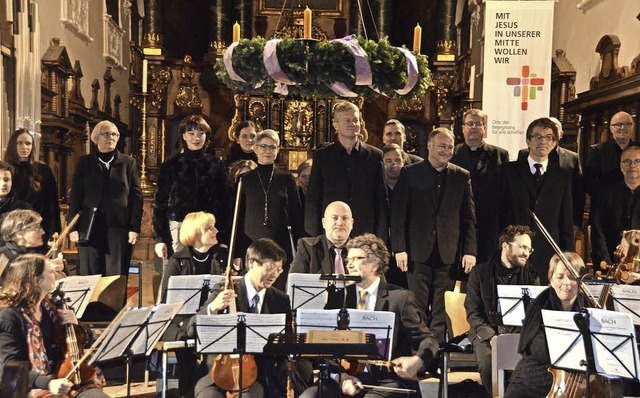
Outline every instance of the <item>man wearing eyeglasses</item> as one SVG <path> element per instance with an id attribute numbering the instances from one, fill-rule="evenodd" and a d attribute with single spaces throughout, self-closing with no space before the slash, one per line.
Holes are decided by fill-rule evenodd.
<path id="1" fill-rule="evenodd" d="M 383 149 L 391 144 L 397 144 L 403 152 L 404 164 L 412 164 L 424 160 L 421 157 L 404 151 L 404 145 L 406 141 L 405 125 L 396 119 L 390 119 L 384 124 L 383 137 L 383 141 L 384 145 Z"/>
<path id="2" fill-rule="evenodd" d="M 505 149 L 489 144 L 484 141 L 486 134 L 486 116 L 484 112 L 478 109 L 470 109 L 464 113 L 462 129 L 464 137 L 464 142 L 458 144 L 454 149 L 454 153 L 451 162 L 467 170 L 470 174 L 471 181 L 474 198 L 477 223 L 478 251 L 478 262 L 486 262 L 496 248 L 499 230 L 496 204 L 498 188 L 498 171 L 501 166 L 509 161 L 509 154 Z"/>
<path id="3" fill-rule="evenodd" d="M 510 225 L 503 230 L 499 237 L 500 250 L 494 252 L 490 260 L 475 267 L 470 273 L 465 301 L 465 308 L 470 328 L 468 337 L 473 346 L 482 383 L 488 393 L 492 395 L 492 379 L 491 340 L 493 336 L 503 333 L 518 333 L 520 328 L 502 326 L 502 321 L 498 307 L 497 285 L 539 285 L 539 279 L 536 272 L 528 261 L 529 257 L 533 252 L 532 243 L 533 232 L 528 226 L 518 225 Z"/>
<path id="4" fill-rule="evenodd" d="M 584 171 L 587 192 L 592 196 L 596 195 L 601 191 L 601 187 L 604 183 L 612 181 L 622 181 L 623 177 L 619 167 L 622 151 L 629 146 L 637 146 L 634 121 L 631 115 L 626 112 L 618 112 L 611 118 L 609 126 L 613 140 L 608 141 L 592 145 L 589 149 L 589 154 Z"/>
<path id="5" fill-rule="evenodd" d="M 603 185 L 600 194 L 595 197 L 592 202 L 590 216 L 592 252 L 593 264 L 598 265 L 603 261 L 610 265 L 616 260 L 614 253 L 622 235 L 622 231 L 634 229 L 640 229 L 640 200 L 638 200 L 640 183 L 640 147 L 629 146 L 622 152 L 619 168 L 623 176 L 623 181 L 612 181 Z"/>
<path id="6" fill-rule="evenodd" d="M 531 257 L 531 261 L 541 279 L 542 284 L 548 284 L 547 273 L 549 261 L 554 252 L 540 231 L 533 227 L 531 211 L 535 213 L 562 251 L 574 251 L 571 173 L 565 169 L 550 167 L 549 154 L 555 147 L 559 137 L 557 126 L 548 118 L 539 118 L 530 123 L 526 132 L 526 140 L 529 151 L 529 157 L 505 164 L 501 172 L 501 188 L 499 205 L 501 225 L 528 225 L 537 232 L 532 241 L 536 251 Z"/>

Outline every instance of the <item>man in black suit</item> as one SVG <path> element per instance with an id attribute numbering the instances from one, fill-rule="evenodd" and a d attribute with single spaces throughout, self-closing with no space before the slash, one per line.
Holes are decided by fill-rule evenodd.
<path id="1" fill-rule="evenodd" d="M 469 109 L 463 116 L 463 128 L 464 142 L 456 145 L 451 162 L 463 168 L 469 172 L 474 196 L 477 225 L 478 252 L 477 262 L 486 262 L 497 246 L 499 229 L 496 205 L 499 179 L 498 171 L 501 166 L 509 161 L 509 153 L 505 149 L 489 144 L 484 141 L 486 134 L 486 116 L 484 112 L 478 109 Z"/>
<path id="2" fill-rule="evenodd" d="M 424 314 L 416 303 L 412 292 L 387 283 L 381 279 L 387 267 L 390 255 L 383 242 L 372 234 L 365 234 L 351 240 L 346 244 L 349 251 L 347 259 L 349 274 L 361 277 L 361 281 L 347 287 L 346 306 L 350 308 L 372 311 L 384 311 L 396 313 L 391 346 L 391 355 L 393 368 L 369 365 L 368 371 L 357 377 L 342 373 L 340 377 L 340 389 L 343 395 L 365 397 L 420 397 L 416 374 L 430 365 L 436 356 L 439 346 L 437 341 L 425 326 Z M 385 391 L 373 391 L 367 395 L 362 388 L 362 384 L 395 388 L 404 388 L 416 390 L 417 394 L 410 395 Z M 330 383 L 323 392 L 324 397 L 339 397 L 338 384 Z M 317 396 L 317 387 L 305 391 L 303 398 Z"/>
<path id="3" fill-rule="evenodd" d="M 640 200 L 638 200 L 640 183 L 640 147 L 631 146 L 626 148 L 621 155 L 620 169 L 623 175 L 623 181 L 614 181 L 603 186 L 605 188 L 601 192 L 592 202 L 590 216 L 592 252 L 593 263 L 597 266 L 603 261 L 610 265 L 617 261 L 614 256 L 615 249 L 620 243 L 623 230 L 640 229 Z"/>
<path id="4" fill-rule="evenodd" d="M 592 196 L 597 195 L 602 185 L 610 182 L 623 180 L 619 165 L 622 152 L 627 146 L 637 146 L 634 121 L 631 115 L 625 112 L 617 112 L 611 119 L 609 127 L 612 134 L 613 140 L 592 145 L 589 149 L 589 154 L 584 172 L 587 192 Z"/>
<path id="5" fill-rule="evenodd" d="M 290 325 L 290 319 L 291 309 L 289 296 L 272 286 L 278 277 L 283 271 L 283 265 L 286 261 L 286 253 L 273 240 L 263 238 L 255 240 L 246 251 L 246 263 L 247 271 L 243 279 L 231 289 L 225 290 L 223 285 L 216 286 L 209 297 L 208 301 L 199 310 L 198 314 L 216 314 L 225 311 L 233 300 L 238 312 L 269 314 L 287 314 L 287 325 Z M 286 395 L 286 367 L 283 361 L 278 361 L 272 357 L 260 356 L 255 356 L 258 369 L 258 380 L 249 388 L 248 397 L 282 397 Z M 215 355 L 207 355 L 205 360 L 197 370 L 197 380 L 194 392 L 196 397 L 203 398 L 222 398 L 226 396 L 223 391 L 213 384 L 211 377 L 211 369 Z M 190 322 L 189 329 L 191 337 L 195 337 L 195 315 Z M 274 366 L 274 361 L 279 363 Z"/>
<path id="6" fill-rule="evenodd" d="M 401 173 L 395 188 L 392 212 L 391 241 L 397 264 L 400 269 L 409 272 L 408 279 L 409 288 L 415 293 L 417 302 L 420 308 L 426 311 L 431 306 L 431 322 L 429 327 L 439 341 L 444 342 L 445 326 L 444 292 L 453 288 L 454 284 L 452 265 L 461 263 L 465 273 L 469 273 L 475 264 L 476 247 L 475 212 L 470 177 L 467 171 L 449 162 L 453 153 L 454 135 L 446 128 L 437 128 L 429 134 L 428 147 L 428 160 L 407 166 Z"/>
<path id="7" fill-rule="evenodd" d="M 532 243 L 533 232 L 526 226 L 512 225 L 505 228 L 500 235 L 499 240 L 500 250 L 494 252 L 489 261 L 477 265 L 470 273 L 465 301 L 465 308 L 470 328 L 468 337 L 473 346 L 473 350 L 476 357 L 478 370 L 481 376 L 482 384 L 490 395 L 492 391 L 492 381 L 491 340 L 495 335 L 503 333 L 519 333 L 520 328 L 503 326 L 498 303 L 497 285 L 539 285 L 539 279 L 528 260 L 529 256 L 533 252 Z"/>
<path id="8" fill-rule="evenodd" d="M 333 201 L 342 201 L 348 204 L 352 211 L 355 222 L 354 231 L 356 235 L 370 231 L 383 239 L 387 233 L 387 214 L 388 208 L 386 191 L 384 183 L 380 150 L 360 141 L 360 112 L 355 104 L 348 102 L 340 102 L 334 107 L 333 125 L 337 133 L 337 142 L 315 152 L 307 195 L 305 211 L 305 229 L 312 237 L 322 234 L 321 224 L 322 212 Z"/>
<path id="9" fill-rule="evenodd" d="M 336 201 L 327 206 L 322 222 L 325 233 L 315 237 L 306 237 L 298 240 L 297 251 L 290 269 L 289 273 L 336 274 L 345 274 L 345 268 L 344 260 L 347 251 L 344 247 L 348 240 L 354 223 L 350 207 L 344 202 Z"/>
<path id="10" fill-rule="evenodd" d="M 584 211 L 585 197 L 585 192 L 584 183 L 582 175 L 582 169 L 579 161 L 579 157 L 577 153 L 568 149 L 560 147 L 559 142 L 549 154 L 549 167 L 554 168 L 558 167 L 571 172 L 572 182 L 573 215 L 574 235 L 582 232 Z M 563 136 L 563 128 L 561 123 L 557 118 L 552 117 L 548 118 L 555 124 L 558 130 L 559 141 Z M 519 150 L 518 159 L 526 159 L 529 154 L 529 148 Z"/>
<path id="11" fill-rule="evenodd" d="M 535 213 L 551 236 L 563 251 L 574 251 L 571 174 L 567 170 L 550 166 L 549 153 L 553 150 L 558 139 L 558 131 L 556 126 L 549 118 L 539 118 L 530 123 L 526 132 L 526 140 L 529 150 L 529 157 L 505 164 L 501 172 L 501 188 L 499 208 L 501 212 L 501 226 L 514 225 L 529 225 L 536 233 L 532 241 L 536 250 L 531 257 L 531 261 L 541 278 L 541 284 L 548 284 L 547 272 L 549 261 L 554 253 L 551 246 L 546 240 L 541 232 L 532 221 L 531 212 Z"/>
<path id="12" fill-rule="evenodd" d="M 390 119 L 384 124 L 383 137 L 383 143 L 385 147 L 391 144 L 397 144 L 403 151 L 403 156 L 405 165 L 416 163 L 423 160 L 422 158 L 416 155 L 408 153 L 404 151 L 404 145 L 406 141 L 405 125 L 396 119 Z"/>

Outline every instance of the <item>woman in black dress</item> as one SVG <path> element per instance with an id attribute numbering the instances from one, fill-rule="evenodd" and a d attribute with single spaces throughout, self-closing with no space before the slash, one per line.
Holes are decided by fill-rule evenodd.
<path id="1" fill-rule="evenodd" d="M 32 209 L 31 205 L 21 200 L 17 199 L 15 192 L 13 189 L 13 183 L 14 167 L 10 164 L 0 160 L 0 222 L 5 214 L 13 210 L 20 209 Z"/>
<path id="2" fill-rule="evenodd" d="M 178 127 L 180 138 L 180 152 L 169 157 L 161 165 L 158 172 L 157 187 L 153 207 L 153 233 L 156 244 L 155 252 L 158 257 L 167 259 L 171 253 L 179 251 L 183 248 L 179 237 L 180 225 L 188 213 L 202 211 L 216 215 L 223 240 L 227 229 L 229 213 L 229 196 L 226 184 L 226 171 L 221 161 L 217 157 L 203 152 L 212 130 L 207 122 L 199 115 L 191 115 L 182 120 Z"/>
<path id="3" fill-rule="evenodd" d="M 50 167 L 34 158 L 34 139 L 28 129 L 17 129 L 10 137 L 8 142 L 4 160 L 12 165 L 15 169 L 13 181 L 13 190 L 18 199 L 26 202 L 43 217 L 42 225 L 45 231 L 45 244 L 53 233 L 61 231 L 60 212 L 57 183 Z"/>
<path id="4" fill-rule="evenodd" d="M 251 121 L 242 121 L 235 126 L 234 133 L 235 141 L 227 154 L 225 162 L 227 169 L 233 163 L 240 160 L 248 160 L 257 161 L 257 157 L 255 152 L 256 132 L 256 125 Z"/>
<path id="5" fill-rule="evenodd" d="M 243 257 L 249 243 L 261 238 L 268 238 L 274 240 L 286 253 L 289 261 L 293 256 L 295 244 L 303 231 L 303 215 L 297 186 L 294 176 L 288 171 L 278 169 L 274 163 L 277 157 L 280 140 L 278 134 L 273 130 L 267 129 L 257 134 L 255 147 L 258 160 L 258 168 L 247 173 L 242 178 L 242 204 L 239 217 L 245 237 L 238 242 L 235 258 Z M 285 264 L 283 271 L 274 286 L 284 291 L 289 268 L 289 264 Z"/>
<path id="6" fill-rule="evenodd" d="M 523 324 L 518 350 L 522 354 L 522 358 L 517 364 L 505 394 L 505 398 L 537 398 L 547 396 L 553 384 L 553 375 L 547 370 L 551 365 L 548 344 L 546 339 L 542 317 L 542 309 L 561 311 L 578 311 L 582 308 L 588 306 L 586 298 L 583 294 L 579 293 L 578 282 L 556 254 L 550 261 L 548 276 L 550 283 L 550 287 L 539 294 L 528 308 Z M 583 260 L 575 252 L 564 253 L 576 275 L 582 275 L 586 270 Z"/>

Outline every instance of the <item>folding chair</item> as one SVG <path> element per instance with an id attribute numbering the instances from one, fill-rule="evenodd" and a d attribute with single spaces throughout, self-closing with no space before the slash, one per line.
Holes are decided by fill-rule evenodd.
<path id="1" fill-rule="evenodd" d="M 503 398 L 505 388 L 504 384 L 505 378 L 505 370 L 514 370 L 522 355 L 518 353 L 518 347 L 520 334 L 516 333 L 509 333 L 494 336 L 491 341 L 492 353 L 492 389 L 493 397 Z"/>

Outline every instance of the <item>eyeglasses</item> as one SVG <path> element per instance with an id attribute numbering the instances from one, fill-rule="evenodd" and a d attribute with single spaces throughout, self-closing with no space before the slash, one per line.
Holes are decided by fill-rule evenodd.
<path id="1" fill-rule="evenodd" d="M 364 256 L 355 256 L 353 257 L 346 257 L 345 261 L 348 263 L 354 262 L 357 261 L 366 259 L 366 257 Z"/>
<path id="2" fill-rule="evenodd" d="M 621 160 L 621 163 L 628 167 L 632 165 L 637 166 L 637 167 L 640 166 L 640 158 L 636 159 L 627 159 Z"/>
<path id="3" fill-rule="evenodd" d="M 634 124 L 630 122 L 619 122 L 617 123 L 611 124 L 611 127 L 613 127 L 617 129 L 622 129 L 620 128 L 625 127 L 627 128 L 632 126 Z"/>
<path id="4" fill-rule="evenodd" d="M 518 247 L 518 248 L 531 254 L 534 252 L 534 249 L 531 247 L 514 242 L 510 242 L 507 244 L 512 245 Z"/>
<path id="5" fill-rule="evenodd" d="M 273 264 L 269 263 L 264 266 L 265 270 L 269 273 L 275 273 L 279 275 L 283 273 L 284 271 L 282 267 L 278 267 Z"/>
<path id="6" fill-rule="evenodd" d="M 276 150 L 277 148 L 277 146 L 273 145 L 259 144 L 255 146 L 259 147 L 262 150 L 266 152 L 272 152 Z"/>
<path id="7" fill-rule="evenodd" d="M 469 128 L 480 128 L 484 126 L 484 123 L 482 122 L 467 122 L 462 125 L 465 126 Z"/>
<path id="8" fill-rule="evenodd" d="M 403 161 L 404 160 L 399 158 L 397 159 L 386 159 L 384 160 L 384 164 L 389 165 L 395 164 L 398 165 L 402 165 Z"/>
<path id="9" fill-rule="evenodd" d="M 116 139 L 118 138 L 120 134 L 116 132 L 101 132 L 99 135 L 104 138 L 106 139 L 111 138 Z"/>
<path id="10" fill-rule="evenodd" d="M 547 135 L 545 136 L 538 134 L 534 134 L 531 138 L 539 142 L 543 140 L 547 142 L 550 142 L 555 141 L 555 137 L 551 135 Z"/>
<path id="11" fill-rule="evenodd" d="M 21 229 L 21 230 L 27 232 L 25 231 L 30 231 L 37 230 L 41 229 L 41 225 L 39 224 L 31 224 L 33 225 L 26 226 Z"/>

